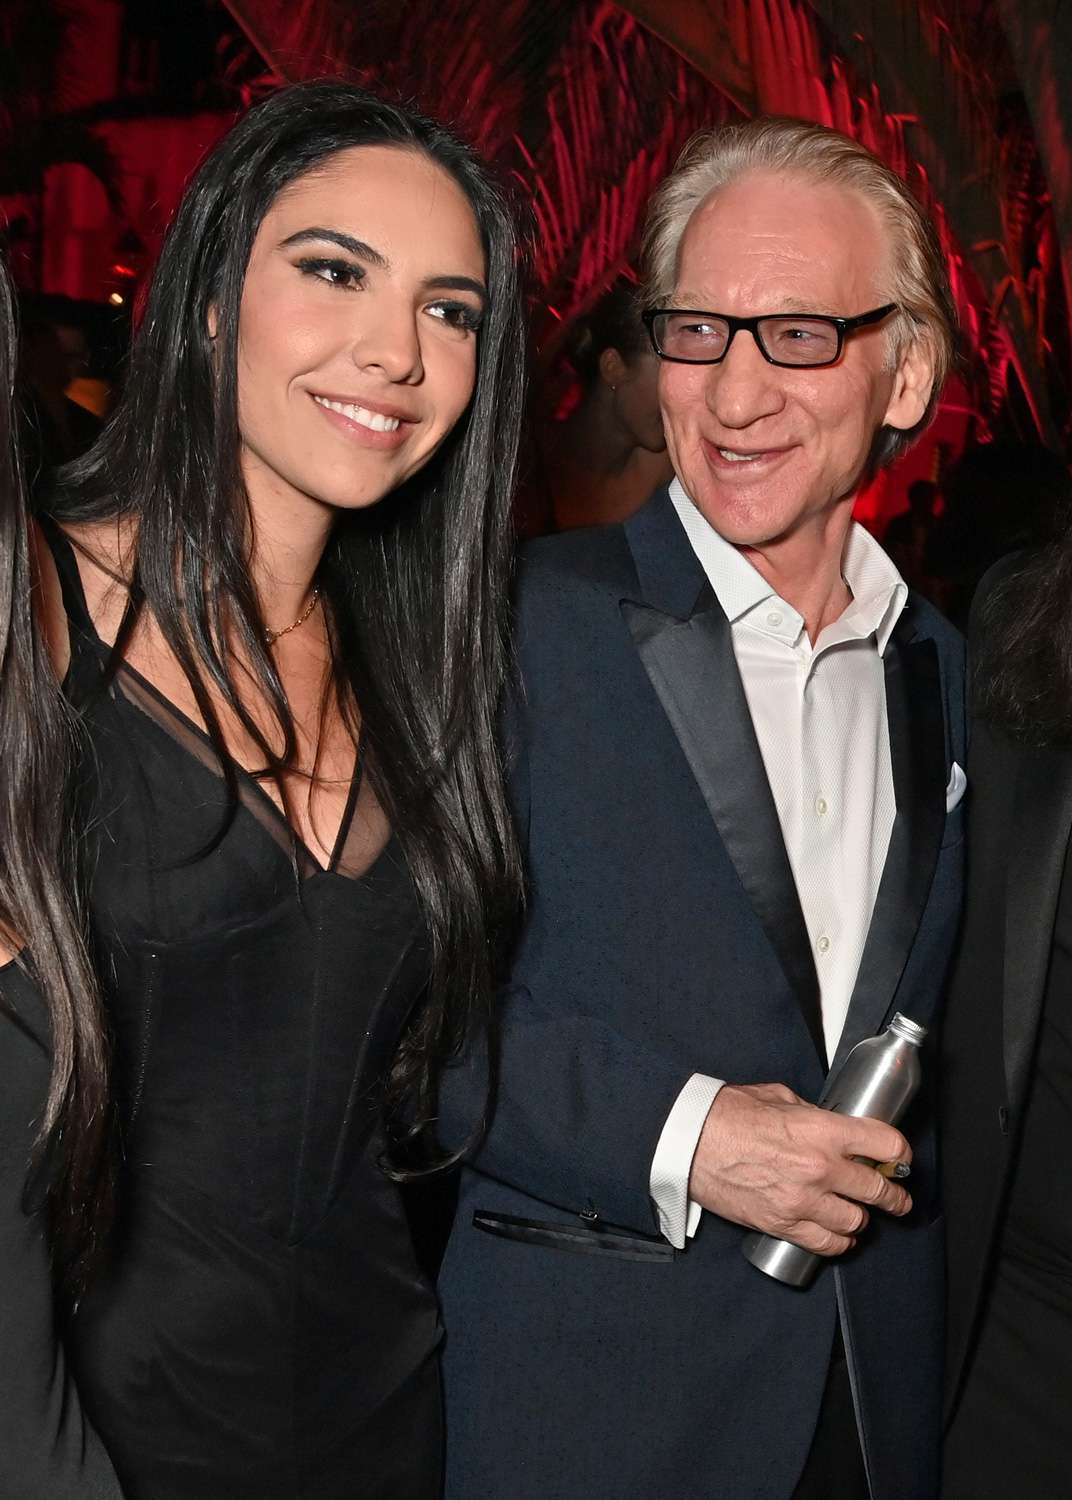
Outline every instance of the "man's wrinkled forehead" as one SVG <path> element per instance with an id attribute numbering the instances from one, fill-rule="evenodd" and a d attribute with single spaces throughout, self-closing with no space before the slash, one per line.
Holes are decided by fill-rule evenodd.
<path id="1" fill-rule="evenodd" d="M 710 192 L 691 214 L 677 249 L 673 301 L 677 306 L 708 307 L 712 295 L 762 297 L 762 311 L 810 311 L 843 314 L 853 310 L 845 300 L 886 293 L 890 259 L 885 226 L 873 205 L 852 188 L 799 176 L 756 171 Z"/>

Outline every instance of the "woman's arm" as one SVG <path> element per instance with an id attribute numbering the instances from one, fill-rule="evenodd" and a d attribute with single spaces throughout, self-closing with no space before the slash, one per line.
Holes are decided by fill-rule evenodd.
<path id="1" fill-rule="evenodd" d="M 102 1443 L 85 1419 L 56 1327 L 44 1212 L 36 1202 L 44 1195 L 28 1190 L 28 1171 L 36 1128 L 50 1078 L 45 1003 L 18 964 L 9 961 L 0 971 L 0 1494 L 7 1500 L 121 1500 L 120 1487 Z M 0 940 L 0 964 L 12 957 Z"/>

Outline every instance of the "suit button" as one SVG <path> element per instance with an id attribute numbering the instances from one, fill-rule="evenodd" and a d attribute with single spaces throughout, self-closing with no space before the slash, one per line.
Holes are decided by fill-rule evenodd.
<path id="1" fill-rule="evenodd" d="M 580 1211 L 579 1217 L 588 1224 L 595 1224 L 599 1218 L 599 1213 L 595 1210 L 590 1208 Z"/>

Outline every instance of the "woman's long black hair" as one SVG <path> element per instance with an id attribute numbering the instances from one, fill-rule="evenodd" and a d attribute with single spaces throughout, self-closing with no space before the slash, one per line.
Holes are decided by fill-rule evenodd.
<path id="1" fill-rule="evenodd" d="M 519 908 L 520 874 L 496 738 L 496 716 L 508 660 L 505 625 L 512 546 L 511 501 L 524 390 L 524 332 L 515 227 L 502 193 L 473 154 L 440 125 L 343 82 L 321 81 L 283 89 L 250 111 L 209 155 L 190 186 L 169 230 L 134 341 L 124 395 L 108 428 L 88 455 L 67 470 L 55 513 L 79 522 L 123 515 L 136 519 L 129 609 L 116 647 L 121 650 L 139 610 L 150 611 L 185 673 L 218 751 L 234 803 L 238 791 L 209 689 L 235 713 L 279 782 L 296 757 L 296 728 L 269 652 L 250 570 L 250 515 L 240 467 L 236 357 L 240 300 L 252 244 L 265 214 L 281 190 L 340 151 L 368 144 L 421 152 L 450 174 L 466 193 L 483 239 L 490 306 L 479 333 L 477 379 L 469 409 L 437 455 L 401 489 L 370 509 L 340 514 L 316 578 L 330 610 L 337 702 L 357 704 L 373 785 L 406 854 L 431 939 L 431 990 L 407 1029 L 396 1058 L 390 1089 L 403 1145 L 428 1137 L 439 1068 L 473 1030 L 492 1032 L 498 943 Z M 277 735 L 266 736 L 242 702 L 230 647 L 237 641 L 273 714 Z"/>
<path id="2" fill-rule="evenodd" d="M 1041 446 L 993 444 L 968 454 L 956 469 L 966 468 L 969 492 L 957 476 L 946 501 L 951 517 L 960 522 L 953 536 L 961 542 L 969 572 L 975 550 L 989 563 L 998 544 L 1007 555 L 982 582 L 971 615 L 973 713 L 1024 744 L 1072 746 L 1072 481 L 1066 461 Z M 990 557 L 984 550 L 990 540 Z"/>
<path id="3" fill-rule="evenodd" d="M 1072 747 L 1072 528 L 1065 537 L 1008 559 L 997 576 L 982 585 L 986 593 L 974 611 L 970 637 L 974 647 L 972 677 L 974 714 L 1001 729 L 1013 739 L 1034 746 Z"/>
<path id="4" fill-rule="evenodd" d="M 53 1249 L 59 1281 L 76 1286 L 102 1217 L 107 1183 L 103 1149 L 106 1133 L 106 1054 L 96 984 L 87 955 L 76 874 L 79 856 L 73 820 L 64 813 L 64 802 L 75 745 L 75 721 L 60 692 L 33 595 L 38 587 L 32 533 L 13 430 L 13 395 L 16 341 L 11 286 L 0 264 L 0 932 L 9 947 L 27 946 L 17 958 L 41 989 L 49 1013 L 52 1056 L 50 1083 L 38 1134 L 38 1150 L 47 1179 Z"/>

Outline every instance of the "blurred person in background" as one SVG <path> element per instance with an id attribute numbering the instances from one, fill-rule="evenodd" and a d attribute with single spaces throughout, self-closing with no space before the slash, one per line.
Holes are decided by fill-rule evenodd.
<path id="1" fill-rule="evenodd" d="M 93 367 L 101 354 L 100 348 L 94 349 L 86 328 L 81 323 L 58 312 L 53 321 L 67 360 L 69 377 L 66 393 L 70 400 L 103 421 L 111 410 L 114 394 L 112 383 Z"/>
<path id="2" fill-rule="evenodd" d="M 582 396 L 575 410 L 563 421 L 546 423 L 537 435 L 543 481 L 550 492 L 554 527 L 561 530 L 622 520 L 638 509 L 656 489 L 667 482 L 671 472 L 658 400 L 658 364 L 640 319 L 637 287 L 623 280 L 610 290 L 574 331 L 568 355 L 582 382 Z"/>
<path id="3" fill-rule="evenodd" d="M 57 468 L 88 451 L 101 431 L 101 419 L 68 395 L 73 381 L 86 372 L 85 334 L 68 324 L 59 325 L 46 309 L 25 298 L 22 309 L 19 372 L 21 418 L 20 435 L 28 483 L 36 495 L 46 487 Z"/>
<path id="4" fill-rule="evenodd" d="M 933 480 L 917 479 L 908 486 L 908 510 L 897 515 L 888 523 L 883 540 L 883 545 L 906 582 L 934 602 L 932 582 L 926 572 L 925 562 L 928 544 L 936 521 L 936 509 L 940 495 L 939 487 Z"/>

